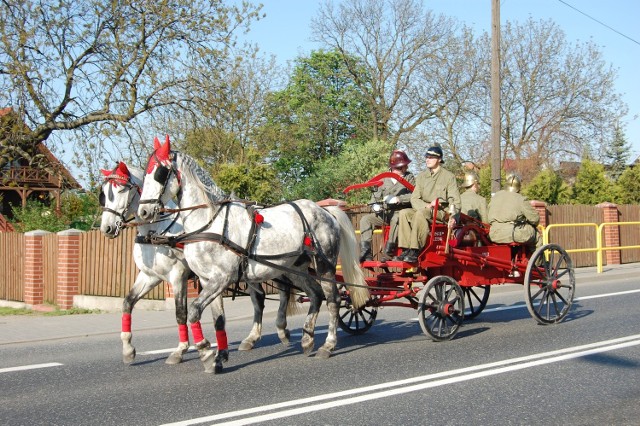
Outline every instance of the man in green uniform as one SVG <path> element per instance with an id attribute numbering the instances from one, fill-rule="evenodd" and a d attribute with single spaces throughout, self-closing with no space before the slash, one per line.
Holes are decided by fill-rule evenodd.
<path id="1" fill-rule="evenodd" d="M 427 169 L 419 174 L 416 179 L 416 184 L 411 197 L 411 204 L 412 208 L 401 210 L 399 214 L 399 230 L 398 245 L 405 250 L 395 259 L 411 263 L 417 262 L 420 251 L 424 246 L 429 232 L 430 224 L 433 219 L 433 209 L 437 199 L 440 199 L 439 209 L 437 213 L 437 220 L 442 223 L 445 219 L 446 210 L 456 214 L 460 211 L 461 204 L 460 195 L 455 177 L 452 173 L 440 166 L 444 163 L 442 149 L 438 146 L 432 146 L 427 151 L 425 155 Z M 451 216 L 450 221 L 454 220 Z"/>
<path id="2" fill-rule="evenodd" d="M 374 212 L 362 216 L 360 223 L 360 237 L 361 245 L 360 262 L 373 259 L 371 247 L 373 231 L 376 226 L 381 226 L 385 223 L 389 223 L 390 227 L 388 239 L 385 248 L 385 257 L 394 256 L 397 245 L 398 211 L 410 205 L 411 191 L 397 180 L 392 178 L 384 178 L 381 187 L 376 187 L 372 194 L 370 202 L 373 206 Z M 415 184 L 415 176 L 408 171 L 408 166 L 411 161 L 403 150 L 394 150 L 389 159 L 389 170 L 413 185 Z"/>
<path id="3" fill-rule="evenodd" d="M 489 223 L 488 220 L 487 203 L 485 198 L 478 194 L 479 188 L 480 188 L 478 175 L 475 172 L 472 171 L 465 173 L 465 176 L 463 186 L 467 190 L 461 194 L 461 212 L 482 222 Z"/>
<path id="4" fill-rule="evenodd" d="M 514 242 L 527 244 L 533 246 L 530 248 L 540 247 L 541 241 L 537 229 L 540 219 L 538 212 L 533 208 L 527 198 L 519 193 L 521 186 L 521 180 L 519 176 L 515 174 L 508 174 L 506 180 L 506 188 L 497 192 L 490 201 L 488 214 L 491 227 L 489 237 L 494 243 L 509 243 Z"/>

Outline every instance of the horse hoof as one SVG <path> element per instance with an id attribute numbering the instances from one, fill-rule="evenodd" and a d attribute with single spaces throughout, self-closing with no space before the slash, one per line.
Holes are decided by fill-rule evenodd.
<path id="1" fill-rule="evenodd" d="M 200 357 L 199 357 L 204 366 L 205 370 L 206 373 L 210 373 L 214 372 L 214 368 L 215 360 L 214 352 L 212 350 L 208 350 L 204 351 L 204 350 L 200 352 Z"/>
<path id="2" fill-rule="evenodd" d="M 171 365 L 175 365 L 181 363 L 182 361 L 182 354 L 180 353 L 173 353 L 166 359 L 165 364 Z"/>
<path id="3" fill-rule="evenodd" d="M 303 353 L 305 356 L 309 356 L 311 355 L 313 350 L 313 346 L 304 347 L 303 345 Z"/>
<path id="4" fill-rule="evenodd" d="M 238 348 L 239 351 L 248 351 L 253 349 L 254 345 L 253 343 L 245 341 L 242 341 Z"/>
<path id="5" fill-rule="evenodd" d="M 223 367 L 220 363 L 220 365 L 216 364 L 214 368 L 214 374 L 218 374 L 222 373 L 223 369 Z"/>
<path id="6" fill-rule="evenodd" d="M 327 359 L 331 357 L 331 351 L 328 350 L 324 348 L 321 348 L 317 351 L 316 356 L 318 358 L 323 359 Z"/>
<path id="7" fill-rule="evenodd" d="M 123 353 L 123 363 L 128 364 L 130 364 L 134 362 L 136 356 L 136 352 L 135 347 L 133 350 L 125 353 Z"/>
<path id="8" fill-rule="evenodd" d="M 229 352 L 226 348 L 225 350 L 219 350 L 217 353 L 216 357 L 216 361 L 221 361 L 222 363 L 227 362 L 228 362 L 229 358 Z"/>

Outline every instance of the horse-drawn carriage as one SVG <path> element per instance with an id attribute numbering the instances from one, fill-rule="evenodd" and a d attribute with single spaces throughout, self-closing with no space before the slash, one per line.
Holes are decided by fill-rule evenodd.
<path id="1" fill-rule="evenodd" d="M 455 336 L 465 318 L 470 319 L 480 314 L 487 304 L 492 285 L 510 283 L 523 284 L 526 305 L 532 317 L 540 324 L 549 324 L 563 321 L 570 309 L 575 291 L 575 279 L 571 260 L 566 251 L 556 244 L 547 244 L 532 252 L 527 245 L 515 243 L 509 244 L 494 244 L 488 238 L 490 226 L 462 213 L 452 228 L 437 222 L 436 217 L 438 206 L 436 206 L 427 243 L 419 255 L 417 264 L 411 264 L 401 261 L 364 261 L 361 266 L 370 272 L 366 280 L 371 298 L 364 307 L 357 309 L 350 304 L 348 286 L 343 292 L 339 324 L 342 329 L 351 334 L 365 333 L 374 323 L 380 306 L 402 306 L 417 309 L 422 330 L 434 340 L 439 341 L 450 339 Z M 380 184 L 382 178 L 389 176 L 387 172 L 374 177 L 367 182 L 346 188 L 344 192 Z M 405 185 L 412 191 L 411 184 L 405 181 Z M 382 232 L 385 240 L 388 232 Z"/>
<path id="2" fill-rule="evenodd" d="M 404 262 L 358 262 L 356 234 L 347 214 L 336 206 L 322 207 L 308 200 L 299 200 L 269 207 L 260 207 L 251 202 L 235 199 L 218 188 L 205 171 L 190 156 L 171 150 L 168 136 L 163 145 L 157 140 L 145 171 L 138 178 L 119 168 L 105 173 L 102 229 L 107 236 L 116 237 L 119 229 L 135 215 L 150 228 L 139 250 L 146 250 L 151 264 L 171 258 L 167 265 L 167 275 L 177 259 L 186 262 L 180 275 L 173 280 L 180 340 L 173 362 L 179 362 L 188 345 L 187 322 L 206 372 L 219 372 L 227 356 L 223 309 L 219 296 L 232 284 L 241 281 L 253 286 L 272 279 L 285 288 L 304 291 L 310 307 L 303 326 L 302 349 L 308 356 L 313 350 L 316 321 L 323 299 L 329 312 L 329 325 L 326 341 L 316 352 L 317 357 L 328 358 L 336 347 L 338 326 L 352 334 L 364 333 L 373 325 L 379 306 L 407 306 L 418 310 L 422 330 L 436 341 L 454 338 L 464 318 L 476 317 L 486 307 L 491 285 L 511 282 L 524 284 L 527 307 L 534 318 L 541 324 L 560 322 L 567 314 L 573 299 L 575 281 L 570 258 L 562 248 L 551 243 L 530 254 L 524 245 L 491 244 L 487 226 L 463 214 L 452 229 L 433 220 L 428 243 L 414 265 Z M 136 351 L 131 344 L 131 309 L 144 292 L 166 278 L 153 269 L 141 274 L 123 306 L 123 361 L 132 362 Z M 200 319 L 204 308 L 217 299 L 221 304 L 214 314 L 219 351 L 214 353 L 201 328 Z M 254 299 L 254 327 L 239 349 L 250 349 L 260 337 L 263 303 Z M 189 269 L 199 277 L 202 289 L 198 297 L 186 307 L 185 281 Z M 289 334 L 284 313 L 290 293 L 284 290 L 276 328 L 283 343 L 289 343 Z M 383 174 L 353 188 L 380 184 Z M 147 244 L 163 246 L 159 249 L 142 247 Z M 168 232 L 175 223 L 181 231 Z M 338 256 L 341 261 L 341 270 L 337 273 Z"/>

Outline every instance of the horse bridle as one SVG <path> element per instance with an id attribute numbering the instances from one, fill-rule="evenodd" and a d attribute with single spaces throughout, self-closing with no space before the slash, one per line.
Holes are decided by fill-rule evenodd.
<path id="1" fill-rule="evenodd" d="M 106 207 L 104 198 L 105 196 L 104 191 L 101 190 L 99 197 L 99 201 L 102 211 L 112 213 L 120 219 L 115 221 L 116 228 L 114 236 L 118 236 L 124 224 L 128 223 L 134 219 L 134 215 L 130 212 L 130 216 L 128 219 L 125 215 L 130 208 L 136 194 L 141 195 L 142 189 L 129 178 L 128 177 L 126 182 L 122 184 L 122 179 L 119 177 L 107 177 L 104 181 L 115 186 L 121 186 L 123 187 L 119 192 L 127 190 L 130 192 L 127 203 L 121 212 Z M 137 191 L 131 191 L 134 187 Z"/>
<path id="2" fill-rule="evenodd" d="M 162 185 L 162 189 L 159 193 L 158 198 L 154 199 L 141 199 L 139 202 L 140 205 L 145 204 L 154 204 L 153 217 L 155 219 L 160 211 L 164 208 L 161 198 L 165 191 L 170 179 L 171 174 L 175 175 L 179 186 L 181 185 L 180 173 L 174 168 L 175 153 L 170 153 L 170 167 L 163 164 L 154 152 L 152 156 L 155 160 L 157 166 L 153 176 L 154 180 Z M 181 187 L 177 195 L 178 199 L 180 198 Z"/>

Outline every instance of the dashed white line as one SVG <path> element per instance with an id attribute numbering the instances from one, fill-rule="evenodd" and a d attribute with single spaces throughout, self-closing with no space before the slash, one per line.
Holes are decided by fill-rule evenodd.
<path id="1" fill-rule="evenodd" d="M 5 368 L 1 368 L 0 373 L 5 373 L 10 372 L 30 370 L 37 369 L 53 367 L 62 366 L 63 364 L 55 362 L 51 362 L 53 363 L 48 363 L 28 365 L 20 366 Z"/>

